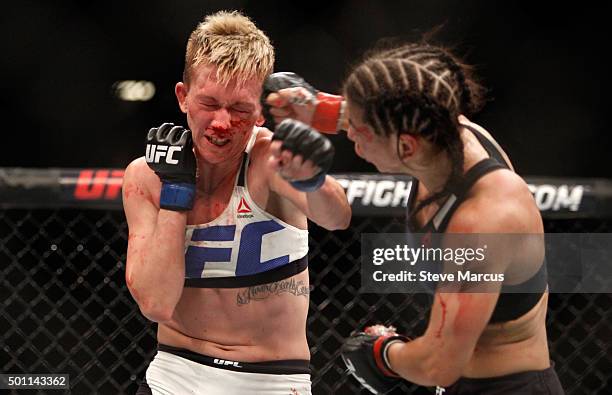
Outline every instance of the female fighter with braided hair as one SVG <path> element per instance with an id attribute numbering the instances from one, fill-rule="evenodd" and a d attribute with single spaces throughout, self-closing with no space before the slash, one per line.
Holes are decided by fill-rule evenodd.
<path id="1" fill-rule="evenodd" d="M 543 226 L 539 211 L 525 182 L 514 173 L 509 159 L 490 134 L 467 118 L 482 108 L 484 88 L 474 79 L 471 69 L 445 48 L 426 44 L 409 44 L 368 56 L 352 70 L 344 85 L 343 96 L 333 96 L 317 92 L 299 77 L 290 73 L 272 75 L 267 85 L 272 93 L 266 98 L 276 121 L 289 117 L 300 119 L 326 132 L 341 129 L 347 130 L 359 156 L 372 163 L 382 172 L 409 174 L 416 179 L 409 205 L 411 230 L 418 233 L 473 234 L 522 234 L 543 235 Z M 342 355 L 352 374 L 372 393 L 387 393 L 403 379 L 423 386 L 438 386 L 438 394 L 562 394 L 563 390 L 549 359 L 545 321 L 547 306 L 547 284 L 543 243 L 533 243 L 533 238 L 518 238 L 519 244 L 497 246 L 495 256 L 485 262 L 489 269 L 505 275 L 504 283 L 484 285 L 480 293 L 472 285 L 439 283 L 435 292 L 428 325 L 423 335 L 412 340 L 396 334 L 394 329 L 377 326 L 352 334 L 343 346 Z"/>

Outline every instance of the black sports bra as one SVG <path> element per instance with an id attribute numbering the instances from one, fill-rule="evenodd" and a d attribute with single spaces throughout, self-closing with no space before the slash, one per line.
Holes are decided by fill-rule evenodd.
<path id="1" fill-rule="evenodd" d="M 410 231 L 417 233 L 444 233 L 454 213 L 464 200 L 466 195 L 478 179 L 495 170 L 510 168 L 500 152 L 491 141 L 475 128 L 467 125 L 461 125 L 473 133 L 490 156 L 479 162 L 467 171 L 462 182 L 429 221 L 419 229 L 409 222 Z M 547 286 L 546 262 L 544 260 L 535 274 L 529 279 L 522 283 L 514 285 L 503 285 L 495 308 L 489 323 L 504 322 L 516 319 L 528 312 L 538 303 Z M 412 208 L 415 203 L 419 183 L 415 179 L 408 203 L 408 207 Z"/>

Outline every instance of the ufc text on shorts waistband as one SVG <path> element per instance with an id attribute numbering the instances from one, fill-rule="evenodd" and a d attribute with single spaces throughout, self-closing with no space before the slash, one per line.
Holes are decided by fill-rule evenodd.
<path id="1" fill-rule="evenodd" d="M 190 360 L 194 362 L 213 367 L 228 370 L 240 372 L 271 374 L 310 374 L 309 360 L 281 360 L 257 362 L 248 362 L 229 360 L 196 353 L 191 351 L 162 344 L 158 344 L 158 351 L 166 352 Z"/>

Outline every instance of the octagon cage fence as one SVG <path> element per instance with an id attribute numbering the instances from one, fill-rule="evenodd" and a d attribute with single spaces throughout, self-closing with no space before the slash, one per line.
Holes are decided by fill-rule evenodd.
<path id="1" fill-rule="evenodd" d="M 143 317 L 127 289 L 124 280 L 128 230 L 121 204 L 122 169 L 34 169 L 0 168 L 0 301 L 0 373 L 68 373 L 70 378 L 70 394 L 134 394 L 156 349 L 155 325 Z M 374 323 L 392 324 L 408 335 L 415 336 L 422 332 L 428 316 L 429 296 L 421 294 L 369 294 L 360 292 L 360 239 L 362 233 L 404 232 L 405 202 L 411 183 L 410 178 L 368 174 L 336 174 L 354 209 L 352 223 L 348 230 L 329 232 L 310 223 L 310 266 L 311 294 L 307 333 L 311 352 L 312 394 L 366 394 L 342 363 L 339 353 L 341 342 L 352 330 Z M 547 326 L 550 353 L 567 394 L 611 394 L 612 387 L 612 296 L 606 293 L 551 293 L 549 300 Z M 597 179 L 571 179 L 526 177 L 543 216 L 546 232 L 575 233 L 612 233 L 612 181 Z M 391 393 L 433 394 L 433 389 L 403 384 Z M 41 390 L 22 390 L 18 393 L 45 393 Z"/>

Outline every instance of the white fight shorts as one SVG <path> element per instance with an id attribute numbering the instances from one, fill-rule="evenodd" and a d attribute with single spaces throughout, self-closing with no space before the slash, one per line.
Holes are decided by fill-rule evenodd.
<path id="1" fill-rule="evenodd" d="M 146 381 L 141 384 L 137 394 L 170 395 L 196 394 L 217 395 L 250 394 L 273 395 L 311 395 L 310 373 L 288 373 L 308 370 L 308 361 L 276 361 L 252 363 L 225 360 L 201 355 L 177 349 L 170 352 L 159 350 L 146 371 Z M 171 349 L 168 345 L 159 348 Z M 186 355 L 185 357 L 176 354 Z"/>

